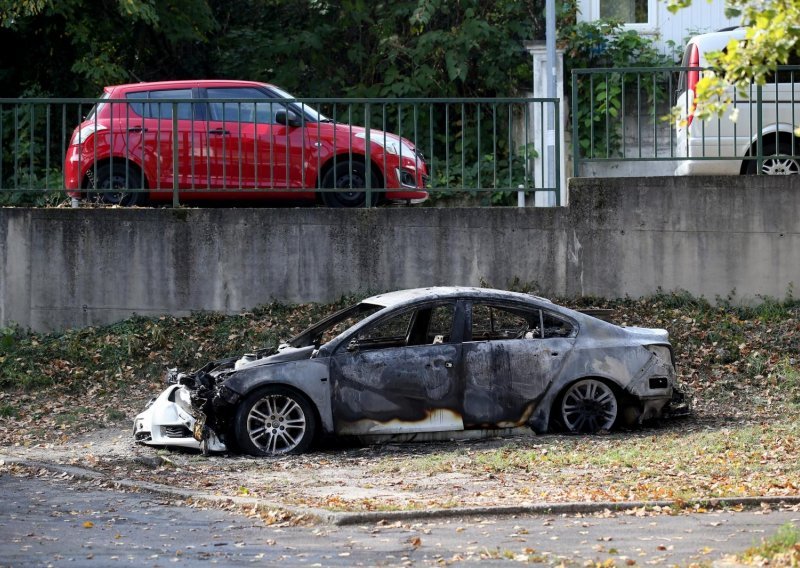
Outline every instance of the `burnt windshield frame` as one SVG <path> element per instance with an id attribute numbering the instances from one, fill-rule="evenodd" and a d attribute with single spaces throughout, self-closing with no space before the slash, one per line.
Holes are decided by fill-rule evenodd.
<path id="1" fill-rule="evenodd" d="M 317 341 L 327 330 L 350 317 L 363 312 L 363 317 L 353 325 L 357 325 L 361 321 L 385 308 L 385 306 L 362 302 L 343 309 L 321 320 L 287 341 L 287 344 L 293 347 L 302 347 L 315 345 Z"/>

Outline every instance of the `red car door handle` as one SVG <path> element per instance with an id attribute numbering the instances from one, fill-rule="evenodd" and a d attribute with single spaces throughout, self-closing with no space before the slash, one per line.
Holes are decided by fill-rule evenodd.
<path id="1" fill-rule="evenodd" d="M 213 129 L 209 131 L 209 134 L 228 135 L 230 134 L 230 131 L 225 129 L 219 128 L 217 129 Z"/>
<path id="2" fill-rule="evenodd" d="M 147 128 L 141 127 L 129 127 L 128 129 L 127 127 L 127 132 L 132 133 L 136 133 L 147 132 Z"/>

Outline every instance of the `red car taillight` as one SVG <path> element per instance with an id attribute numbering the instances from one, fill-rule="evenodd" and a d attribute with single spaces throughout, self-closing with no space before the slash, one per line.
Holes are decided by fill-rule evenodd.
<path id="1" fill-rule="evenodd" d="M 687 120 L 687 126 L 691 125 L 696 107 L 694 100 L 696 86 L 699 80 L 700 73 L 699 69 L 694 69 L 687 72 L 687 92 L 691 91 L 692 100 L 688 102 L 689 106 Z M 689 67 L 696 68 L 700 65 L 699 47 L 695 44 L 691 44 L 690 48 Z"/>

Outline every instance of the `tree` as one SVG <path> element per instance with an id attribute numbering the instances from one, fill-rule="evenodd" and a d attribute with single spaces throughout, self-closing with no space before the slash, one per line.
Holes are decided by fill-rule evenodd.
<path id="1" fill-rule="evenodd" d="M 426 97 L 431 96 L 497 96 L 517 94 L 530 84 L 530 62 L 522 44 L 524 40 L 529 39 L 544 7 L 542 0 L 498 0 L 491 2 L 476 0 L 395 0 L 391 2 L 358 0 L 212 0 L 214 15 L 220 25 L 211 66 L 222 76 L 273 82 L 300 96 Z"/>
<path id="2" fill-rule="evenodd" d="M 201 48 L 216 26 L 207 0 L 0 0 L 0 39 L 6 48 L 0 56 L 0 95 L 10 97 L 21 96 L 97 96 L 105 85 L 150 79 L 177 78 L 195 75 L 205 66 L 206 50 Z"/>
<path id="3" fill-rule="evenodd" d="M 729 18 L 740 17 L 742 24 L 746 29 L 745 41 L 731 40 L 724 51 L 706 55 L 715 72 L 706 72 L 697 85 L 695 94 L 697 106 L 696 117 L 703 119 L 722 114 L 731 102 L 731 95 L 728 86 L 732 85 L 744 95 L 749 89 L 751 81 L 763 85 L 777 66 L 787 64 L 790 55 L 800 53 L 800 4 L 795 0 L 726 0 L 726 14 Z M 667 0 L 667 7 L 672 13 L 691 4 L 692 0 Z"/>

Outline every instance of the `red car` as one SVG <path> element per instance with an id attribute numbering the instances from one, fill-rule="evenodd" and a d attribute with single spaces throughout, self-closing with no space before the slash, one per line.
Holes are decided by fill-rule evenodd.
<path id="1" fill-rule="evenodd" d="M 108 87 L 95 107 L 73 133 L 65 159 L 65 182 L 68 194 L 75 199 L 95 194 L 106 202 L 127 205 L 141 204 L 147 197 L 154 201 L 172 201 L 175 172 L 181 200 L 275 199 L 319 201 L 331 207 L 352 207 L 365 205 L 368 174 L 373 198 L 415 203 L 426 200 L 427 169 L 423 157 L 409 140 L 387 132 L 334 122 L 275 86 L 258 82 L 218 80 L 196 80 L 132 84 Z"/>

